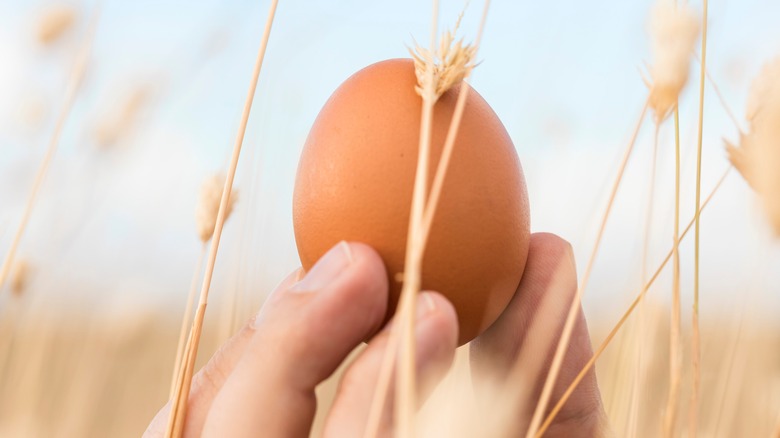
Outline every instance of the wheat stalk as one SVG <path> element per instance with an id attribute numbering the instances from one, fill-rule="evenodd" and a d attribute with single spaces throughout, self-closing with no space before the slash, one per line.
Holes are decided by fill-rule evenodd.
<path id="1" fill-rule="evenodd" d="M 639 404 L 644 374 L 643 360 L 644 356 L 644 344 L 646 328 L 646 307 L 644 301 L 640 308 L 640 312 L 638 326 L 636 363 L 634 376 L 634 386 L 630 403 L 629 417 L 627 423 L 628 436 L 636 436 L 638 426 Z M 647 280 L 648 261 L 654 205 L 659 139 L 660 124 L 656 122 L 656 128 L 654 134 L 653 151 L 652 155 L 648 197 L 647 202 L 640 278 L 641 284 L 645 284 Z"/>
<path id="2" fill-rule="evenodd" d="M 743 330 L 745 311 L 745 307 L 746 300 L 743 300 L 741 304 L 739 320 L 734 340 L 730 343 L 729 348 L 728 360 L 725 371 L 725 377 L 722 384 L 722 389 L 717 400 L 720 400 L 715 417 L 715 422 L 714 433 L 719 436 L 721 421 L 725 413 L 724 410 L 726 400 L 729 399 L 728 392 L 731 381 L 732 373 L 736 359 L 738 355 L 738 349 Z"/>
<path id="3" fill-rule="evenodd" d="M 668 0 L 662 0 L 657 4 L 653 13 L 651 25 L 651 36 L 654 60 L 651 72 L 652 80 L 650 87 L 650 104 L 656 114 L 656 143 L 658 126 L 667 118 L 670 113 L 674 113 L 675 133 L 675 197 L 674 242 L 679 241 L 680 181 L 679 111 L 678 106 L 680 93 L 688 81 L 690 60 L 699 32 L 698 21 L 692 9 L 686 5 L 681 6 Z M 675 244 L 673 251 L 674 265 L 670 327 L 670 376 L 666 410 L 663 420 L 665 436 L 672 436 L 676 420 L 677 406 L 681 376 L 680 309 L 679 252 Z"/>
<path id="4" fill-rule="evenodd" d="M 694 287 L 694 295 L 692 321 L 691 355 L 692 359 L 692 389 L 689 412 L 689 437 L 697 437 L 699 399 L 701 372 L 701 356 L 699 310 L 700 268 L 700 216 L 697 214 L 695 226 Z M 701 204 L 701 183 L 704 107 L 707 38 L 708 20 L 708 0 L 703 0 L 701 60 L 699 92 L 699 110 L 697 148 L 696 203 L 697 212 Z"/>
<path id="5" fill-rule="evenodd" d="M 418 156 L 408 230 L 408 235 L 404 265 L 403 284 L 399 302 L 400 312 L 399 330 L 400 354 L 397 359 L 398 363 L 396 386 L 395 411 L 397 416 L 395 435 L 400 438 L 412 436 L 414 428 L 414 417 L 416 384 L 415 379 L 415 358 L 414 321 L 416 297 L 421 287 L 421 273 L 424 248 L 422 244 L 421 227 L 423 211 L 425 203 L 429 155 L 433 118 L 433 110 L 437 97 L 436 90 L 434 58 L 430 57 L 425 60 L 425 71 L 423 81 L 416 89 L 422 98 L 421 122 L 419 139 Z M 439 0 L 433 0 L 430 41 L 430 53 L 434 52 L 436 46 Z"/>
<path id="6" fill-rule="evenodd" d="M 207 251 L 207 244 L 204 242 L 194 271 L 189 290 L 186 304 L 181 323 L 176 355 L 170 389 L 169 396 L 169 400 L 173 400 L 176 392 L 177 384 L 180 378 L 181 365 L 184 357 L 188 331 L 187 329 L 190 323 L 190 317 L 193 308 L 195 296 L 197 289 L 197 280 L 202 269 L 202 265 Z"/>
<path id="7" fill-rule="evenodd" d="M 15 255 L 32 213 L 40 189 L 58 145 L 65 125 L 68 119 L 77 96 L 80 85 L 83 79 L 93 43 L 101 8 L 100 1 L 96 6 L 79 53 L 77 57 L 66 88 L 64 100 L 59 113 L 46 151 L 38 169 L 19 224 L 0 270 L 0 290 L 5 282 L 13 265 Z"/>
<path id="8" fill-rule="evenodd" d="M 681 302 L 679 240 L 680 242 L 680 204 L 681 182 L 681 154 L 679 109 L 675 108 L 674 115 L 675 141 L 675 184 L 674 207 L 673 250 L 672 307 L 670 321 L 669 364 L 669 388 L 667 396 L 666 409 L 663 419 L 664 433 L 668 436 L 672 435 L 677 411 L 677 402 L 679 398 L 679 389 L 682 372 L 680 331 L 681 333 Z"/>
<path id="9" fill-rule="evenodd" d="M 418 46 L 410 50 L 415 66 L 415 72 L 418 82 L 414 90 L 423 98 L 423 106 L 417 169 L 410 217 L 404 278 L 398 314 L 403 326 L 393 326 L 383 358 L 364 433 L 365 437 L 373 437 L 377 435 L 399 342 L 404 346 L 404 355 L 399 357 L 399 377 L 396 382 L 396 410 L 399 414 L 396 435 L 407 436 L 413 430 L 414 402 L 414 347 L 413 330 L 414 298 L 421 286 L 421 275 L 422 259 L 430 229 L 430 224 L 437 204 L 468 94 L 468 85 L 461 86 L 454 112 L 448 129 L 443 152 L 436 169 L 435 179 L 427 203 L 425 199 L 432 119 L 434 105 L 441 95 L 467 78 L 471 72 L 490 3 L 486 0 L 475 45 L 464 45 L 461 39 L 451 47 L 464 12 L 460 14 L 453 30 L 446 32 L 436 50 L 436 24 L 438 13 L 438 2 L 434 1 L 430 50 L 425 50 Z"/>
<path id="10" fill-rule="evenodd" d="M 464 67 L 463 84 L 460 88 L 454 112 L 450 123 L 442 152 L 431 187 L 430 196 L 424 215 L 424 230 L 423 234 L 425 241 L 427 241 L 438 204 L 454 147 L 455 142 L 470 88 L 465 81 L 470 75 L 480 46 L 490 4 L 490 0 L 486 0 L 483 9 L 475 41 L 473 46 L 463 46 L 465 51 L 469 53 L 470 61 L 461 63 Z"/>
<path id="11" fill-rule="evenodd" d="M 187 361 L 183 362 L 184 370 L 181 374 L 173 399 L 170 417 L 166 433 L 167 437 L 180 437 L 183 431 L 186 414 L 188 396 L 190 387 L 208 299 L 208 295 L 224 224 L 227 216 L 231 192 L 251 109 L 277 6 L 279 0 L 272 0 L 269 12 L 245 102 L 241 121 L 235 142 L 231 159 L 223 189 L 205 272 L 201 289 L 198 307 L 191 330 L 187 348 L 185 348 Z"/>
<path id="12" fill-rule="evenodd" d="M 688 224 L 681 234 L 679 239 L 673 244 L 673 249 L 668 252 L 664 259 L 654 273 L 643 287 L 635 299 L 616 324 L 602 343 L 596 350 L 591 358 L 577 375 L 548 415 L 536 434 L 535 438 L 541 438 L 544 433 L 549 427 L 556 416 L 582 380 L 592 368 L 595 363 L 618 332 L 631 314 L 642 300 L 652 285 L 657 279 L 665 267 L 672 258 L 674 250 L 694 226 L 695 222 L 720 188 L 733 167 L 729 166 L 722 175 L 711 192 L 702 203 L 700 208 Z"/>
<path id="13" fill-rule="evenodd" d="M 734 124 L 738 131 L 738 132 L 742 133 L 743 131 L 740 123 L 734 113 L 729 106 L 719 87 L 711 75 L 708 69 L 704 68 L 707 66 L 702 65 L 701 57 L 698 53 L 694 53 L 695 57 L 698 62 L 705 73 L 706 78 L 709 82 L 712 89 L 722 106 L 727 115 Z"/>
<path id="14" fill-rule="evenodd" d="M 553 359 L 538 402 L 534 411 L 526 437 L 527 438 L 541 435 L 536 433 L 540 425 L 564 358 L 580 308 L 583 293 L 588 283 L 612 207 L 625 170 L 635 144 L 649 106 L 649 99 L 644 104 L 630 140 L 619 166 L 617 175 L 613 183 L 607 205 L 603 214 L 597 235 L 581 281 L 573 298 Z"/>
<path id="15" fill-rule="evenodd" d="M 202 247 L 192 279 L 181 324 L 176 356 L 169 398 L 173 400 L 179 379 L 187 335 L 187 328 L 190 323 L 197 285 L 197 280 L 202 269 L 202 265 L 208 248 L 207 244 L 213 235 L 216 224 L 222 197 L 222 191 L 225 181 L 224 174 L 215 174 L 205 180 L 201 187 L 199 201 L 195 216 L 198 236 L 202 243 Z M 232 211 L 237 197 L 236 190 L 231 190 L 226 212 L 226 221 Z"/>

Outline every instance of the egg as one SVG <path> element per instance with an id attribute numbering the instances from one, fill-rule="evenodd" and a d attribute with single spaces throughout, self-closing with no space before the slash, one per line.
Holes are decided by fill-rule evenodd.
<path id="1" fill-rule="evenodd" d="M 392 59 L 373 64 L 352 75 L 333 93 L 316 118 L 303 148 L 297 173 L 293 199 L 293 222 L 296 242 L 303 269 L 307 270 L 329 249 L 341 240 L 363 242 L 373 247 L 384 260 L 389 281 L 388 320 L 394 313 L 400 294 L 414 181 L 418 154 L 422 100 L 415 91 L 416 77 L 411 59 Z M 523 172 L 514 146 L 504 126 L 486 101 L 473 88 L 469 94 L 423 260 L 421 289 L 436 291 L 447 297 L 455 307 L 459 322 L 459 345 L 472 340 L 495 321 L 515 294 L 524 270 L 529 246 L 529 204 Z M 459 85 L 441 95 L 434 108 L 428 187 L 430 189 L 456 102 Z"/>

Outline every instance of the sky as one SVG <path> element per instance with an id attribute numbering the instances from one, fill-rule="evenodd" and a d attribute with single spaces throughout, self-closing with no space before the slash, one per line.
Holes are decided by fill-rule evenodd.
<path id="1" fill-rule="evenodd" d="M 194 213 L 200 183 L 212 173 L 224 169 L 237 130 L 248 83 L 269 6 L 269 1 L 142 1 L 103 0 L 89 67 L 19 253 L 34 263 L 39 300 L 61 306 L 94 308 L 116 300 L 159 306 L 182 304 L 201 246 L 195 234 Z M 573 243 L 580 271 L 585 266 L 617 166 L 647 94 L 640 71 L 651 60 L 646 26 L 654 1 L 560 1 L 552 2 L 493 1 L 472 82 L 506 125 L 523 164 L 531 201 L 532 231 L 554 231 Z M 280 1 L 256 95 L 236 181 L 239 197 L 235 215 L 229 220 L 218 261 L 215 290 L 240 289 L 253 305 L 298 263 L 291 223 L 291 197 L 298 156 L 312 122 L 331 92 L 353 72 L 382 59 L 407 56 L 407 47 L 428 38 L 431 16 L 429 2 Z M 7 0 L 0 2 L 0 250 L 6 250 L 61 105 L 68 75 L 96 1 L 69 2 L 78 11 L 75 25 L 53 46 L 43 47 L 34 40 L 32 28 L 41 11 L 59 2 Z M 745 301 L 771 318 L 779 309 L 780 254 L 745 183 L 735 174 L 730 176 L 702 218 L 702 307 L 705 314 L 734 316 Z M 641 274 L 641 253 L 654 129 L 646 120 L 614 207 L 585 300 L 586 312 L 611 322 L 637 291 Z M 709 2 L 708 68 L 731 108 L 741 118 L 750 81 L 764 62 L 780 54 L 780 2 L 761 0 L 713 0 Z M 657 266 L 672 245 L 673 135 L 668 124 L 660 129 L 655 211 L 648 270 Z M 709 191 L 727 165 L 722 138 L 736 140 L 738 132 L 708 86 L 705 102 L 703 189 Z M 686 88 L 680 110 L 683 147 L 683 222 L 693 217 L 697 104 L 697 83 Z M 100 147 L 94 139 L 95 126 L 110 118 L 138 88 L 148 95 L 129 133 L 112 147 Z M 683 292 L 686 306 L 690 300 L 693 252 L 690 239 L 683 244 Z M 474 1 L 467 7 L 461 33 L 468 41 L 474 38 L 482 3 Z M 451 27 L 464 4 L 460 1 L 441 1 L 440 28 Z M 656 298 L 663 302 L 671 280 L 666 271 L 659 279 Z"/>

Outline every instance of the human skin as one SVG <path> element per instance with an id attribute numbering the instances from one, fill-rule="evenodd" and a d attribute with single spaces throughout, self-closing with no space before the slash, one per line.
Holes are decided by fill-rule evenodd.
<path id="1" fill-rule="evenodd" d="M 330 376 L 356 347 L 368 339 L 367 345 L 345 371 L 324 427 L 324 437 L 363 437 L 384 351 L 388 344 L 389 327 L 381 328 L 387 306 L 388 286 L 384 265 L 376 252 L 365 244 L 343 241 L 333 248 L 303 277 L 300 270 L 289 275 L 272 293 L 258 314 L 219 349 L 205 366 L 194 376 L 184 430 L 186 437 L 255 437 L 308 437 L 316 409 L 315 387 Z M 470 345 L 470 355 L 474 382 L 480 382 L 487 376 L 506 376 L 522 362 L 521 353 L 528 344 L 535 321 L 545 321 L 545 333 L 554 334 L 546 341 L 538 384 L 529 395 L 532 401 L 538 398 L 566 313 L 576 291 L 576 272 L 570 244 L 555 235 L 538 233 L 532 236 L 524 276 L 512 300 L 497 321 Z M 418 296 L 415 335 L 416 364 L 421 388 L 431 389 L 453 362 L 458 337 L 457 318 L 454 309 L 444 296 L 427 290 Z M 592 370 L 580 384 L 546 433 L 545 437 L 593 437 L 607 434 L 606 422 L 595 376 Z M 581 311 L 551 399 L 556 401 L 592 354 L 586 323 Z M 153 419 L 144 436 L 150 438 L 164 436 L 171 405 L 167 403 Z M 386 403 L 379 431 L 380 436 L 392 435 L 392 403 Z M 509 426 L 518 435 L 527 427 L 530 412 L 523 410 Z"/>

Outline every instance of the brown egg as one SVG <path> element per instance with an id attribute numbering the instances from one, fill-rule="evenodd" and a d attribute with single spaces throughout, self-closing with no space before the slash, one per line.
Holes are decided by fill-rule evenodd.
<path id="1" fill-rule="evenodd" d="M 363 242 L 377 250 L 385 262 L 390 286 L 388 318 L 393 314 L 402 288 L 397 276 L 404 271 L 404 259 L 418 150 L 422 101 L 414 90 L 416 80 L 412 60 L 392 59 L 371 65 L 351 76 L 333 94 L 322 109 L 309 134 L 300 160 L 294 194 L 293 213 L 295 236 L 303 268 L 307 270 L 331 247 L 342 240 Z M 514 146 L 501 121 L 479 94 L 471 89 L 424 257 L 422 288 L 444 294 L 455 305 L 460 325 L 459 344 L 470 341 L 495 321 L 514 294 L 524 270 L 529 244 L 529 205 L 523 174 Z M 455 87 L 443 95 L 435 106 L 429 181 L 430 188 L 459 91 Z"/>

